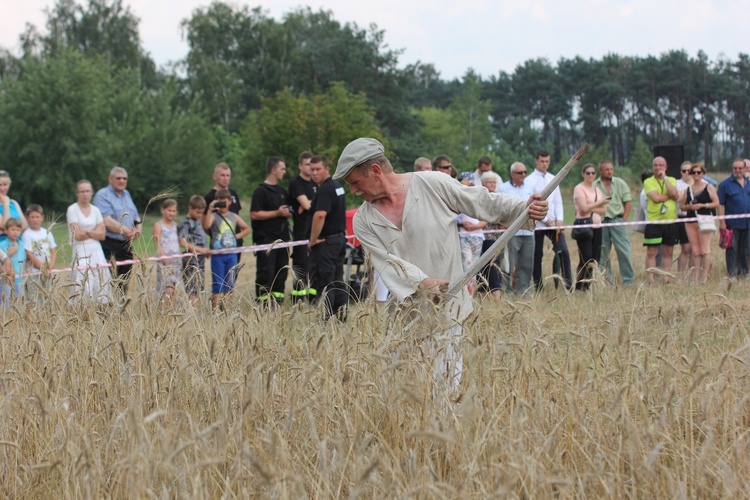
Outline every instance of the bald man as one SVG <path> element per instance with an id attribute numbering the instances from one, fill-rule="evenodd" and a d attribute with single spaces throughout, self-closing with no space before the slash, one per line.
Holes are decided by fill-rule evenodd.
<path id="1" fill-rule="evenodd" d="M 647 198 L 647 222 L 644 234 L 644 244 L 647 248 L 645 265 L 647 269 L 656 267 L 656 256 L 661 246 L 662 252 L 662 269 L 667 272 L 671 272 L 673 250 L 678 238 L 678 229 L 675 223 L 662 224 L 652 223 L 657 221 L 677 219 L 677 208 L 676 201 L 679 197 L 679 192 L 677 188 L 677 179 L 667 176 L 667 162 L 662 156 L 656 156 L 652 163 L 653 176 L 644 181 L 644 188 Z M 654 272 L 648 272 L 648 283 L 655 283 Z M 668 283 L 670 278 L 663 276 L 663 282 Z"/>

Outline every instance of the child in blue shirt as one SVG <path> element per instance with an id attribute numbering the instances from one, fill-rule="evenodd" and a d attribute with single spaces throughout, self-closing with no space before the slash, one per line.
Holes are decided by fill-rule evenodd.
<path id="1" fill-rule="evenodd" d="M 16 218 L 11 218 L 6 221 L 5 228 L 5 233 L 8 239 L 0 242 L 0 250 L 3 250 L 11 261 L 15 275 L 14 286 L 9 290 L 3 290 L 2 297 L 3 301 L 9 299 L 11 295 L 18 296 L 22 296 L 22 287 L 27 260 L 26 251 L 20 239 L 22 228 L 21 221 Z"/>

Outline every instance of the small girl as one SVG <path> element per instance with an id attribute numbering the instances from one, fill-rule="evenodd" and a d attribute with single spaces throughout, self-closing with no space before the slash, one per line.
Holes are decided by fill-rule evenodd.
<path id="1" fill-rule="evenodd" d="M 20 220 L 12 217 L 6 221 L 4 229 L 7 238 L 0 241 L 0 250 L 4 251 L 10 259 L 12 263 L 15 279 L 12 286 L 3 285 L 2 296 L 3 301 L 9 300 L 11 296 L 20 297 L 22 293 L 23 276 L 26 271 L 27 262 L 25 249 L 20 238 L 22 230 L 22 224 Z"/>
<path id="2" fill-rule="evenodd" d="M 181 279 L 182 264 L 177 225 L 175 221 L 177 213 L 177 202 L 173 199 L 168 199 L 163 202 L 161 210 L 162 219 L 154 224 L 153 233 L 157 257 L 174 256 L 178 257 L 164 258 L 157 262 L 157 294 L 161 297 L 162 303 L 168 304 L 172 303 L 176 285 Z"/>

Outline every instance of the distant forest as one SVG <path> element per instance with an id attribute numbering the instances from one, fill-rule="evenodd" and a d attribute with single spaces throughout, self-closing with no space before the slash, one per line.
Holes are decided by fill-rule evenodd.
<path id="1" fill-rule="evenodd" d="M 161 189 L 177 185 L 184 197 L 209 188 L 212 166 L 224 160 L 235 170 L 233 185 L 246 197 L 255 182 L 263 179 L 266 156 L 283 156 L 294 175 L 297 155 L 304 149 L 326 154 L 334 161 L 347 142 L 364 134 L 382 139 L 395 166 L 410 170 L 416 157 L 448 154 L 461 170 L 473 169 L 477 156 L 490 154 L 504 177 L 511 161 L 531 163 L 536 149 L 548 148 L 557 166 L 585 141 L 595 148 L 588 161 L 611 160 L 633 174 L 649 164 L 653 145 L 683 144 L 687 159 L 705 162 L 710 170 L 726 170 L 734 156 L 747 156 L 750 149 L 750 58 L 741 52 L 736 59 L 709 60 L 702 51 L 693 57 L 681 50 L 643 58 L 611 54 L 600 59 L 564 58 L 554 63 L 542 58 L 525 61 L 511 72 L 483 78 L 469 68 L 461 79 L 444 80 L 431 62 L 399 66 L 400 51 L 387 48 L 385 32 L 372 25 L 367 28 L 337 21 L 332 12 L 299 8 L 276 20 L 259 7 L 251 9 L 218 2 L 196 10 L 181 25 L 190 49 L 185 59 L 159 69 L 141 44 L 138 19 L 123 1 L 91 0 L 86 5 L 60 0 L 48 11 L 45 29 L 29 25 L 20 35 L 21 56 L 0 48 L 0 168 L 10 171 L 14 179 L 13 197 L 23 204 L 36 200 L 59 210 L 73 201 L 73 183 L 84 176 L 102 186 L 112 165 L 119 164 L 130 170 L 130 190 L 141 207 Z"/>

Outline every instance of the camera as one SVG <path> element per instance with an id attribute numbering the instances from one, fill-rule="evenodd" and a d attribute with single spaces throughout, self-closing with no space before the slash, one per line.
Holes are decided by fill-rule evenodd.
<path id="1" fill-rule="evenodd" d="M 214 208 L 224 208 L 227 206 L 226 202 L 222 201 L 221 201 L 214 203 Z"/>

